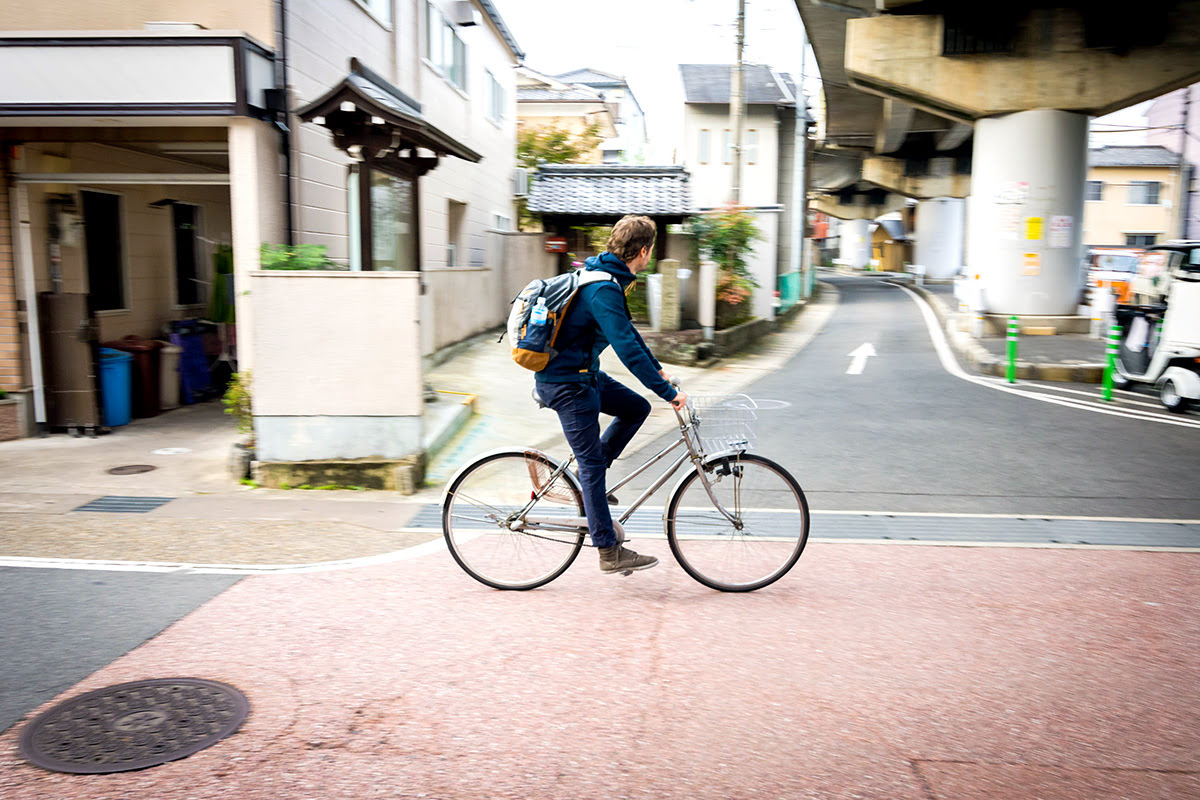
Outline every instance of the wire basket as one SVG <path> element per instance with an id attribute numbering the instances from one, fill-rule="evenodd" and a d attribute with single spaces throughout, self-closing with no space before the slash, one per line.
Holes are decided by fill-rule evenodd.
<path id="1" fill-rule="evenodd" d="M 704 452 L 711 453 L 729 449 L 746 449 L 755 439 L 755 424 L 760 404 L 744 394 L 691 396 L 695 422 L 694 429 Z"/>

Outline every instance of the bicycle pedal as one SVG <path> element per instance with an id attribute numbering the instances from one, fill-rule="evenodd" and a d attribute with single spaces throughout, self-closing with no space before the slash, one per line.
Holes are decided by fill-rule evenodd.
<path id="1" fill-rule="evenodd" d="M 629 576 L 633 574 L 633 570 L 625 570 L 620 573 L 624 576 Z"/>

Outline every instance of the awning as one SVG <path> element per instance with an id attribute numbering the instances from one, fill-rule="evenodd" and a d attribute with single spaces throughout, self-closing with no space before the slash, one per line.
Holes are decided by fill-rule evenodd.
<path id="1" fill-rule="evenodd" d="M 295 112 L 305 122 L 315 122 L 331 130 L 338 148 L 349 151 L 354 147 L 369 149 L 369 158 L 384 162 L 391 159 L 424 172 L 435 167 L 438 159 L 419 159 L 414 151 L 418 148 L 433 151 L 437 156 L 450 155 L 472 162 L 482 161 L 481 155 L 429 123 L 423 116 L 421 104 L 353 58 L 350 63 L 350 73 L 326 94 Z"/>

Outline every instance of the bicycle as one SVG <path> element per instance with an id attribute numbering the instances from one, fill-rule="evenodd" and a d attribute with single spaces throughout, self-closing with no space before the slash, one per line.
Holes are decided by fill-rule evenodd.
<path id="1" fill-rule="evenodd" d="M 782 466 L 760 455 L 748 453 L 757 411 L 765 406 L 743 395 L 691 398 L 685 414 L 675 409 L 680 436 L 608 490 L 615 493 L 682 446 L 685 450 L 614 522 L 619 543 L 625 539 L 623 527 L 637 510 L 689 461 L 692 466 L 673 486 L 662 514 L 664 533 L 676 561 L 693 578 L 710 588 L 731 592 L 749 592 L 776 582 L 797 563 L 808 538 L 809 508 L 798 481 Z M 582 550 L 587 532 L 580 482 L 571 468 L 575 456 L 561 462 L 536 449 L 502 449 L 484 453 L 458 471 L 447 486 L 442 505 L 443 532 L 450 554 L 468 575 L 491 587 L 506 590 L 527 590 L 543 586 L 564 573 Z"/>

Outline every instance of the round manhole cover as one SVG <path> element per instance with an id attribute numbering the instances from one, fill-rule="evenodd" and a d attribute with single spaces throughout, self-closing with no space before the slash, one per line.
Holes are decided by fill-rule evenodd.
<path id="1" fill-rule="evenodd" d="M 36 717 L 21 731 L 19 750 L 33 764 L 52 771 L 81 774 L 110 773 L 142 769 L 183 758 L 213 744 L 236 731 L 249 714 L 249 702 L 237 689 L 219 682 L 189 678 L 168 678 L 133 682 L 108 687 L 67 700 Z"/>
<path id="2" fill-rule="evenodd" d="M 124 465 L 107 470 L 108 474 L 119 475 L 130 475 L 144 473 L 155 470 L 157 467 L 150 465 Z"/>

